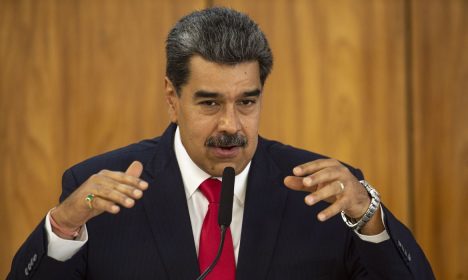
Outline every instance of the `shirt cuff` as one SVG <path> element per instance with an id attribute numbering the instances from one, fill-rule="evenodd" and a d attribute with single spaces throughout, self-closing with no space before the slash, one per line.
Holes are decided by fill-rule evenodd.
<path id="1" fill-rule="evenodd" d="M 47 255 L 52 258 L 59 261 L 65 261 L 69 259 L 84 245 L 88 240 L 88 235 L 86 225 L 83 225 L 80 231 L 78 236 L 73 240 L 62 239 L 58 236 L 52 231 L 52 227 L 50 221 L 50 210 L 46 217 L 45 222 L 45 226 L 47 237 L 48 242 Z"/>
<path id="2" fill-rule="evenodd" d="M 375 235 L 365 235 L 361 234 L 356 230 L 353 231 L 358 235 L 358 236 L 361 240 L 366 241 L 372 243 L 380 243 L 390 239 L 390 237 L 386 229 L 380 233 Z M 381 214 L 382 222 L 384 225 L 385 228 L 384 216 L 384 212 L 381 207 Z"/>

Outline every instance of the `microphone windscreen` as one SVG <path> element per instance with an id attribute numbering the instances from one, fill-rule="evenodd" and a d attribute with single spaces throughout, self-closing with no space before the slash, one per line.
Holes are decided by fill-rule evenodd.
<path id="1" fill-rule="evenodd" d="M 223 172 L 222 181 L 222 185 L 220 201 L 219 209 L 218 222 L 219 226 L 223 225 L 227 227 L 230 225 L 232 218 L 233 201 L 234 191 L 235 173 L 234 168 L 230 167 L 226 167 Z"/>

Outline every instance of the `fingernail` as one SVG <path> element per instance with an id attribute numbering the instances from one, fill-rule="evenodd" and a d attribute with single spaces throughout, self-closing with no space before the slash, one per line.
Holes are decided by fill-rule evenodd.
<path id="1" fill-rule="evenodd" d="M 298 176 L 302 173 L 302 169 L 300 167 L 296 167 L 293 169 L 293 173 Z"/>
<path id="2" fill-rule="evenodd" d="M 326 217 L 324 214 L 320 213 L 319 215 L 318 213 L 318 218 L 320 221 L 324 221 Z"/>
<path id="3" fill-rule="evenodd" d="M 113 213 L 117 213 L 119 211 L 119 207 L 115 205 L 111 206 L 111 209 Z"/>
<path id="4" fill-rule="evenodd" d="M 304 179 L 303 182 L 306 186 L 312 186 L 312 182 L 313 182 L 311 178 L 309 177 L 308 177 Z"/>
<path id="5" fill-rule="evenodd" d="M 134 201 L 132 199 L 128 198 L 125 200 L 125 204 L 127 205 L 131 205 Z"/>
<path id="6" fill-rule="evenodd" d="M 142 195 L 142 191 L 140 190 L 134 190 L 133 193 L 135 196 L 140 197 Z"/>
<path id="7" fill-rule="evenodd" d="M 140 181 L 139 184 L 140 187 L 144 188 L 148 187 L 148 183 L 144 181 Z"/>
<path id="8" fill-rule="evenodd" d="M 314 202 L 314 198 L 312 197 L 306 197 L 306 204 L 310 205 L 309 206 L 313 204 Z"/>

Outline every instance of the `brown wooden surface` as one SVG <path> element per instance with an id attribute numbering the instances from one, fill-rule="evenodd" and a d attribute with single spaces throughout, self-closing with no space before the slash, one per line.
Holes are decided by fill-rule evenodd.
<path id="1" fill-rule="evenodd" d="M 438 279 L 468 279 L 468 220 L 466 212 L 466 206 L 468 195 L 468 47 L 468 1 L 459 0 L 443 1 L 413 1 L 412 10 L 413 55 L 412 68 L 414 99 L 413 106 L 414 126 L 415 213 L 414 228 L 415 234 L 431 260 Z"/>
<path id="2" fill-rule="evenodd" d="M 467 55 L 467 0 L 432 0 L 428 1 L 380 0 L 371 1 L 357 0 L 218 0 L 135 0 L 46 0 L 42 1 L 0 0 L 0 207 L 0 279 L 5 277 L 15 251 L 57 200 L 60 190 L 60 177 L 65 168 L 90 156 L 146 138 L 158 135 L 168 124 L 167 112 L 163 97 L 163 80 L 165 63 L 164 40 L 169 29 L 184 13 L 213 4 L 227 5 L 249 13 L 267 34 L 275 56 L 274 71 L 267 82 L 261 132 L 264 136 L 335 157 L 361 168 L 368 178 L 381 192 L 385 203 L 404 222 L 414 228 L 417 238 L 426 251 L 439 279 L 466 279 L 468 274 L 466 264 L 468 227 L 461 202 L 467 197 L 468 174 Z"/>
<path id="3" fill-rule="evenodd" d="M 157 136 L 167 125 L 168 121 L 163 92 L 163 81 L 165 70 L 165 59 L 164 44 L 167 33 L 177 19 L 192 10 L 205 7 L 204 1 L 165 0 L 111 1 L 63 1 L 59 0 L 39 1 L 8 1 L 0 0 L 0 151 L 2 156 L 0 160 L 0 215 L 2 228 L 0 234 L 0 279 L 4 279 L 9 268 L 14 253 L 49 209 L 56 204 L 60 190 L 61 175 L 65 168 L 90 156 L 145 138 Z"/>

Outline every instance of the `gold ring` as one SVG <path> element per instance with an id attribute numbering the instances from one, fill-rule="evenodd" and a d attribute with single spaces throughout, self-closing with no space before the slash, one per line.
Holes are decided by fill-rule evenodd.
<path id="1" fill-rule="evenodd" d="M 341 192 L 343 192 L 345 187 L 343 183 L 341 181 L 337 181 L 341 189 Z"/>
<path id="2" fill-rule="evenodd" d="M 89 209 L 93 209 L 93 207 L 92 202 L 95 196 L 93 193 L 91 193 L 87 195 L 85 199 L 86 203 L 87 202 Z"/>

